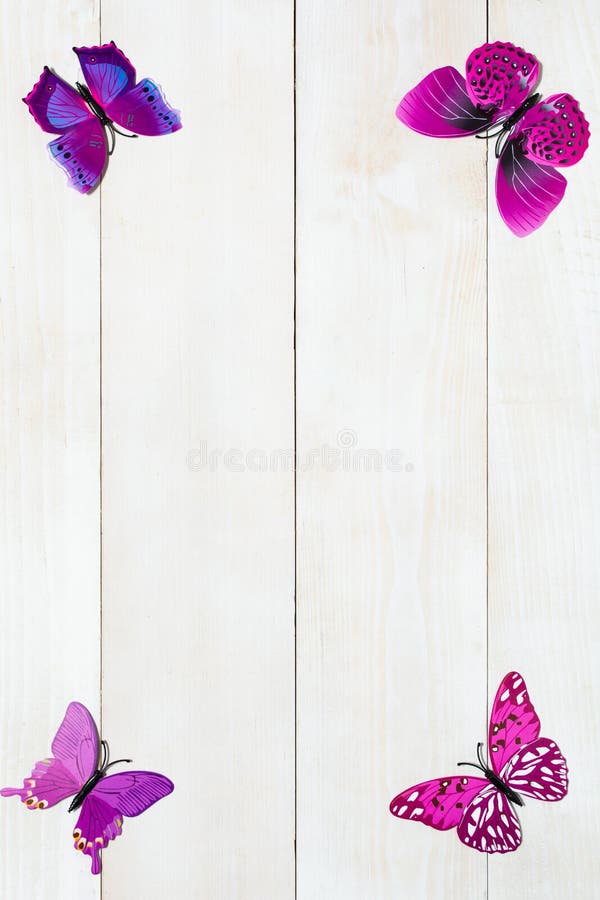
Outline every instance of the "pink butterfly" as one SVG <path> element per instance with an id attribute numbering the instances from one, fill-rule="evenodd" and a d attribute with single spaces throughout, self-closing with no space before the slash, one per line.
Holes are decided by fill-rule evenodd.
<path id="1" fill-rule="evenodd" d="M 73 701 L 68 707 L 62 723 L 52 743 L 53 756 L 36 763 L 30 776 L 23 781 L 23 788 L 3 788 L 0 793 L 4 797 L 18 796 L 28 809 L 46 809 L 69 797 L 73 798 L 68 811 L 81 810 L 73 834 L 75 849 L 91 857 L 93 875 L 101 871 L 101 850 L 122 833 L 123 819 L 139 815 L 156 802 L 173 791 L 174 784 L 163 775 L 142 771 L 132 771 L 110 775 L 105 774 L 112 766 L 132 760 L 118 760 L 109 763 L 109 750 L 106 740 L 100 743 L 95 722 L 85 706 Z M 100 745 L 103 754 L 100 760 Z"/>
<path id="2" fill-rule="evenodd" d="M 412 819 L 440 830 L 457 827 L 458 838 L 468 846 L 487 853 L 516 851 L 522 840 L 521 827 L 514 806 L 524 806 L 523 796 L 549 801 L 558 801 L 567 794 L 568 784 L 566 761 L 555 742 L 547 738 L 540 738 L 540 721 L 530 700 L 524 680 L 517 672 L 509 672 L 501 682 L 493 704 L 488 737 L 490 768 L 482 757 L 482 742 L 477 747 L 478 763 L 457 763 L 480 769 L 485 777 L 449 777 L 423 782 L 400 793 L 391 801 L 390 810 L 398 818 Z"/>
<path id="3" fill-rule="evenodd" d="M 70 185 L 83 194 L 92 190 L 101 180 L 115 145 L 115 133 L 124 134 L 115 126 L 118 124 L 135 133 L 123 136 L 149 135 L 154 136 L 175 132 L 181 128 L 180 113 L 168 105 L 158 85 L 147 78 L 136 84 L 136 72 L 128 58 L 112 42 L 101 46 L 73 48 L 78 57 L 88 86 L 77 83 L 77 91 L 46 66 L 38 82 L 24 100 L 36 121 L 44 131 L 61 135 L 48 145 L 51 156 L 67 173 Z M 108 135 L 112 141 L 109 149 Z"/>
<path id="4" fill-rule="evenodd" d="M 448 66 L 433 71 L 403 98 L 396 110 L 397 117 L 414 131 L 433 137 L 458 137 L 474 134 L 478 137 L 497 137 L 496 199 L 501 216 L 515 235 L 524 237 L 539 228 L 563 197 L 567 182 L 555 168 L 573 165 L 581 159 L 588 145 L 589 127 L 577 101 L 567 93 L 555 94 L 542 101 L 540 94 L 532 93 L 540 78 L 540 64 L 533 55 L 511 43 L 487 43 L 472 51 L 466 62 L 466 80 L 454 67 Z M 490 126 L 497 126 L 495 131 L 489 132 Z"/>

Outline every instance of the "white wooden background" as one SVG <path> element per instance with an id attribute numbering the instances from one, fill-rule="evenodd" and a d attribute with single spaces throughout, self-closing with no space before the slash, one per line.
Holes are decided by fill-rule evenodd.
<path id="1" fill-rule="evenodd" d="M 63 807 L 29 816 L 15 800 L 0 805 L 0 896 L 11 900 L 208 898 L 212 900 L 587 899 L 598 895 L 600 536 L 600 162 L 598 157 L 600 10 L 594 2 L 443 0 L 180 0 L 173 4 L 80 0 L 27 0 L 1 7 L 0 467 L 2 478 L 0 529 L 0 781 L 14 785 L 43 755 L 70 699 L 89 704 L 115 754 L 172 776 L 176 792 L 126 828 L 105 854 L 102 880 L 72 848 L 73 820 Z M 499 221 L 483 141 L 429 141 L 403 128 L 393 117 L 399 97 L 427 72 L 444 63 L 461 68 L 470 50 L 485 40 L 487 20 L 491 38 L 517 41 L 542 59 L 544 94 L 566 89 L 579 98 L 593 131 L 585 160 L 569 172 L 566 199 L 539 233 L 520 242 Z M 387 805 L 395 792 L 429 776 L 451 774 L 486 735 L 486 708 L 502 675 L 513 667 L 525 675 L 547 734 L 558 740 L 570 763 L 571 793 L 559 806 L 530 802 L 523 812 L 524 843 L 516 854 L 488 859 L 464 848 L 454 836 L 393 819 Z M 143 74 L 157 78 L 183 115 L 184 130 L 163 140 L 119 141 L 101 192 L 81 198 L 46 157 L 45 138 L 20 102 L 48 63 L 73 82 L 78 74 L 72 46 L 115 39 Z"/>

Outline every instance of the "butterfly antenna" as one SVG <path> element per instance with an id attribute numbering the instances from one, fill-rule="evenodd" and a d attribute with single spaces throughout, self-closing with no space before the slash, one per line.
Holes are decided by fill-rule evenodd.
<path id="1" fill-rule="evenodd" d="M 502 134 L 505 129 L 506 120 L 500 124 L 496 131 L 491 131 L 488 129 L 481 133 L 476 134 L 475 137 L 479 139 L 489 140 Z M 495 124 L 498 125 L 498 123 Z"/>
<path id="2" fill-rule="evenodd" d="M 136 138 L 139 136 L 135 134 L 129 134 L 124 132 L 117 128 L 111 120 L 106 122 L 106 126 L 110 134 L 111 139 L 110 143 L 110 147 L 108 151 L 108 155 L 110 156 L 113 154 L 116 144 L 116 133 L 126 138 Z"/>
<path id="3" fill-rule="evenodd" d="M 486 769 L 487 767 L 482 754 L 483 742 L 478 742 L 477 747 L 477 757 L 479 761 L 480 765 L 482 769 Z"/>
<path id="4" fill-rule="evenodd" d="M 509 134 L 509 130 L 504 130 L 498 134 L 495 146 L 495 158 L 498 159 L 501 155 L 505 147 L 508 140 Z"/>
<path id="5" fill-rule="evenodd" d="M 110 146 L 108 150 L 108 156 L 112 155 L 114 151 L 116 143 L 116 139 L 114 127 L 111 121 L 106 124 L 107 131 L 110 136 Z"/>
<path id="6" fill-rule="evenodd" d="M 479 762 L 478 764 L 467 762 L 458 762 L 457 765 L 460 766 L 468 766 L 473 767 L 485 772 L 487 767 L 486 768 L 485 762 L 482 757 L 482 751 L 483 743 L 479 742 L 477 745 L 477 757 Z"/>
<path id="7" fill-rule="evenodd" d="M 109 758 L 109 749 L 107 741 L 103 740 L 101 741 L 102 751 L 102 761 L 100 767 L 101 772 L 105 767 L 108 762 Z"/>
<path id="8" fill-rule="evenodd" d="M 120 759 L 112 762 L 104 767 L 103 771 L 105 772 L 112 767 L 120 763 L 131 763 L 134 761 L 131 759 Z"/>
<path id="9" fill-rule="evenodd" d="M 135 139 L 139 138 L 137 134 L 135 134 L 127 133 L 122 131 L 115 126 L 114 123 L 111 123 L 113 131 L 126 138 Z"/>

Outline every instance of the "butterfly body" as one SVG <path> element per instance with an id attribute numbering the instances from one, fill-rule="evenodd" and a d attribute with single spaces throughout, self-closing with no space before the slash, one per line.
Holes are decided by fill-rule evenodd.
<path id="1" fill-rule="evenodd" d="M 477 744 L 477 755 L 479 762 L 478 764 L 461 762 L 458 766 L 470 766 L 478 769 L 483 772 L 485 779 L 489 782 L 499 791 L 512 803 L 519 806 L 524 806 L 524 802 L 520 795 L 507 784 L 490 768 L 485 763 L 481 754 L 483 743 Z"/>
<path id="2" fill-rule="evenodd" d="M 36 763 L 30 776 L 24 779 L 22 788 L 7 787 L 0 790 L 2 797 L 18 796 L 27 809 L 46 809 L 65 799 L 71 798 L 69 811 L 81 810 L 73 834 L 76 849 L 91 857 L 92 873 L 97 875 L 101 870 L 101 851 L 122 832 L 124 818 L 137 816 L 174 790 L 173 783 L 162 774 L 144 771 L 128 771 L 108 775 L 108 770 L 118 763 L 126 763 L 132 760 L 120 760 L 110 763 L 107 741 L 99 742 L 97 730 L 92 716 L 83 704 L 74 702 L 69 705 L 62 723 L 52 743 L 53 756 Z"/>
<path id="3" fill-rule="evenodd" d="M 516 672 L 511 672 L 501 682 L 492 708 L 488 736 L 488 753 L 491 765 L 486 764 L 482 752 L 483 744 L 479 744 L 477 750 L 478 763 L 458 763 L 479 769 L 484 777 L 451 777 L 427 781 L 404 790 L 391 801 L 390 810 L 395 817 L 415 820 L 439 830 L 457 829 L 457 835 L 464 844 L 482 852 L 503 853 L 516 850 L 522 841 L 521 825 L 514 807 L 524 807 L 523 796 L 548 801 L 558 801 L 566 795 L 568 788 L 567 767 L 565 759 L 554 741 L 540 736 L 540 721 L 530 700 L 523 678 Z"/>
<path id="4" fill-rule="evenodd" d="M 589 141 L 589 126 L 576 100 L 569 94 L 557 94 L 542 100 L 540 93 L 533 93 L 540 76 L 540 64 L 533 55 L 511 43 L 497 42 L 482 45 L 469 55 L 466 65 L 466 78 L 451 66 L 435 70 L 404 96 L 396 111 L 397 118 L 416 132 L 433 137 L 458 137 L 469 135 L 480 137 L 497 137 L 496 152 L 497 159 L 496 196 L 500 214 L 514 234 L 524 237 L 539 228 L 563 197 L 567 182 L 555 168 L 573 165 L 583 157 Z"/>
<path id="5" fill-rule="evenodd" d="M 24 100 L 35 120 L 44 131 L 60 135 L 48 145 L 51 156 L 67 173 L 70 185 L 81 193 L 87 193 L 99 183 L 106 169 L 108 158 L 113 152 L 116 133 L 123 134 L 117 126 L 125 127 L 130 133 L 126 137 L 141 135 L 155 136 L 175 132 L 181 128 L 180 113 L 168 105 L 158 85 L 148 78 L 136 83 L 135 69 L 126 56 L 112 42 L 101 46 L 73 48 L 79 59 L 87 84 L 78 83 L 75 89 L 46 66 L 39 80 Z M 110 148 L 107 134 L 112 139 Z"/>

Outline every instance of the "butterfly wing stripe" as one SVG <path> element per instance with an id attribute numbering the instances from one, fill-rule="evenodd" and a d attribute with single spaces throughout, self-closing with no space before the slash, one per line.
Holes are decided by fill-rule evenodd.
<path id="1" fill-rule="evenodd" d="M 390 803 L 390 811 L 395 817 L 416 820 L 439 830 L 446 830 L 456 826 L 460 821 L 468 804 L 489 782 L 485 779 L 474 777 L 453 777 L 436 779 L 416 785 L 398 794 Z"/>
<path id="2" fill-rule="evenodd" d="M 74 845 L 75 849 L 90 857 L 92 863 L 91 868 L 92 874 L 99 874 L 101 870 L 101 850 L 122 833 L 123 819 L 119 812 L 107 803 L 95 796 L 95 791 L 85 798 L 73 833 Z"/>
<path id="3" fill-rule="evenodd" d="M 86 81 L 93 96 L 104 110 L 117 96 L 133 86 L 135 82 L 135 69 L 123 52 L 117 48 L 113 41 L 100 46 L 84 47 L 73 47 L 74 51 L 77 55 Z"/>
<path id="4" fill-rule="evenodd" d="M 97 729 L 93 718 L 83 703 L 73 702 L 68 706 L 63 720 L 52 742 L 52 752 L 54 756 L 62 761 L 83 784 L 95 769 L 98 759 L 99 742 Z M 65 140 L 69 139 L 77 143 L 76 137 L 79 130 L 75 129 L 73 134 L 69 134 Z M 93 118 L 88 124 L 80 126 L 87 135 L 87 127 L 95 127 Z M 49 145 L 60 143 L 60 138 Z"/>
<path id="5" fill-rule="evenodd" d="M 540 738 L 520 749 L 509 761 L 501 774 L 502 780 L 521 795 L 551 802 L 562 799 L 568 791 L 568 772 L 566 760 L 555 742 L 547 738 Z"/>
<path id="6" fill-rule="evenodd" d="M 504 853 L 516 850 L 522 841 L 521 827 L 518 818 L 506 796 L 490 783 L 477 795 L 469 805 L 457 829 L 458 837 L 466 845 L 485 853 Z"/>
<path id="7" fill-rule="evenodd" d="M 4 797 L 18 796 L 28 809 L 43 809 L 51 807 L 63 800 L 76 794 L 82 783 L 60 760 L 50 758 L 36 762 L 29 778 L 23 779 L 23 788 L 4 787 L 0 793 Z"/>
<path id="8" fill-rule="evenodd" d="M 456 137 L 476 133 L 484 129 L 491 122 L 490 115 L 483 113 L 472 104 L 466 92 L 464 82 L 457 70 L 449 66 L 436 70 L 428 75 L 414 88 L 406 94 L 396 110 L 397 117 L 405 124 L 420 133 L 437 137 Z"/>
<path id="9" fill-rule="evenodd" d="M 542 166 L 526 157 L 521 151 L 517 142 L 511 139 L 504 150 L 498 163 L 496 179 L 496 195 L 498 207 L 504 221 L 517 236 L 524 236 L 539 228 L 563 197 L 566 187 L 566 181 L 561 174 L 548 166 Z M 526 700 L 520 703 L 514 698 L 501 704 L 495 709 L 490 729 L 489 741 L 492 760 L 500 753 L 498 762 L 494 764 L 499 772 L 518 747 L 518 743 L 525 743 L 535 739 L 539 734 L 539 721 L 525 691 Z M 497 727 L 498 731 L 492 734 L 492 726 Z M 521 726 L 514 724 L 519 721 L 525 724 Z"/>
<path id="10" fill-rule="evenodd" d="M 112 806 L 126 816 L 131 817 L 139 815 L 152 805 L 172 792 L 174 788 L 173 783 L 167 777 L 157 773 L 141 771 L 130 771 L 107 776 L 96 785 L 93 794 Z"/>
<path id="11" fill-rule="evenodd" d="M 39 79 L 25 99 L 26 104 L 38 124 L 44 131 L 55 134 L 64 132 L 75 125 L 93 117 L 84 100 L 74 88 L 49 69 L 45 67 Z"/>

